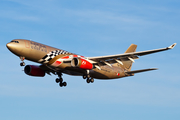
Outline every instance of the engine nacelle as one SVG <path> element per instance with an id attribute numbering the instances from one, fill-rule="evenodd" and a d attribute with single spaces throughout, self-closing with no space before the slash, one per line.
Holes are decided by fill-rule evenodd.
<path id="1" fill-rule="evenodd" d="M 73 58 L 71 62 L 71 65 L 74 67 L 79 67 L 79 68 L 91 70 L 93 67 L 93 65 L 88 61 L 84 59 L 80 58 L 76 58 L 78 57 L 74 58 Z"/>
<path id="2" fill-rule="evenodd" d="M 31 65 L 26 65 L 24 69 L 24 71 L 27 75 L 39 77 L 44 77 L 45 75 L 45 71 L 42 70 L 39 66 Z"/>

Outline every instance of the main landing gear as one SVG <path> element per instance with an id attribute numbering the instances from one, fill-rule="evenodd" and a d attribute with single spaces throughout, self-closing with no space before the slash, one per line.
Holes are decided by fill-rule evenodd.
<path id="1" fill-rule="evenodd" d="M 63 87 L 67 86 L 67 83 L 65 82 L 63 82 L 62 73 L 57 73 L 59 78 L 58 77 L 55 81 L 57 82 L 55 83 L 59 83 L 59 86 L 61 87 L 65 86 Z"/>
<path id="2" fill-rule="evenodd" d="M 89 83 L 93 83 L 94 81 L 94 79 L 89 76 L 91 75 L 83 75 L 83 79 L 86 79 L 86 82 Z"/>
<path id="3" fill-rule="evenodd" d="M 90 76 L 90 72 L 91 71 L 87 70 L 85 75 L 83 75 L 83 79 L 86 79 L 86 82 L 89 83 L 93 83 L 94 81 L 95 80 L 91 77 Z"/>
<path id="4" fill-rule="evenodd" d="M 24 63 L 25 57 L 20 57 L 20 58 L 22 62 L 21 61 L 20 66 L 25 66 L 25 61 Z"/>

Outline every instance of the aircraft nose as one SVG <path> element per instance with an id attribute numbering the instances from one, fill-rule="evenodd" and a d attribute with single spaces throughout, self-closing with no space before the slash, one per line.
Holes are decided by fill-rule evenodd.
<path id="1" fill-rule="evenodd" d="M 6 46 L 11 52 L 14 48 L 14 44 L 12 43 L 7 43 Z"/>
<path id="2" fill-rule="evenodd" d="M 6 46 L 8 49 L 11 47 L 11 43 L 7 43 Z"/>

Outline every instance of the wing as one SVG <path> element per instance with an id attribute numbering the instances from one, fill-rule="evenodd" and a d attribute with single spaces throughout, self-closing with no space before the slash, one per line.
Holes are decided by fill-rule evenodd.
<path id="1" fill-rule="evenodd" d="M 117 63 L 117 62 L 121 64 L 123 63 L 120 61 L 129 61 L 129 60 L 133 62 L 134 62 L 134 59 L 138 59 L 138 56 L 141 56 L 150 54 L 158 52 L 165 51 L 171 49 L 173 49 L 175 47 L 176 43 L 174 43 L 174 44 L 168 47 L 159 49 L 150 50 L 146 51 L 134 52 L 127 53 L 114 55 L 105 56 L 93 57 L 88 57 L 88 59 L 94 61 L 98 63 L 98 62 L 102 62 L 106 64 L 111 63 L 109 64 L 116 63 Z"/>

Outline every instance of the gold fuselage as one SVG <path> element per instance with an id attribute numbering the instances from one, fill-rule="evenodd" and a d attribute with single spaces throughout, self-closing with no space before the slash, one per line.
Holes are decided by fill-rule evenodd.
<path id="1" fill-rule="evenodd" d="M 55 61 L 62 58 L 66 56 L 72 56 L 77 54 L 70 53 L 66 51 L 52 47 L 39 43 L 30 40 L 18 39 L 14 39 L 16 40 L 12 40 L 9 44 L 8 42 L 7 47 L 11 52 L 20 57 L 24 57 L 26 59 L 34 62 L 43 64 L 47 66 L 49 66 L 64 73 L 72 75 L 82 75 L 86 73 L 88 71 L 77 68 L 75 68 L 70 64 L 72 63 L 67 63 L 65 62 L 60 65 L 55 67 L 53 66 L 52 66 Z M 91 70 L 89 70 L 89 75 L 90 73 L 91 77 L 99 79 L 111 79 L 125 77 L 127 76 L 124 73 L 125 70 L 123 66 L 117 63 L 111 65 L 111 67 L 107 65 L 100 66 L 100 69 L 96 68 L 94 68 Z M 56 50 L 59 51 L 61 51 L 63 54 L 58 55 L 46 63 L 47 62 L 42 63 L 41 59 L 43 58 L 49 53 Z"/>

